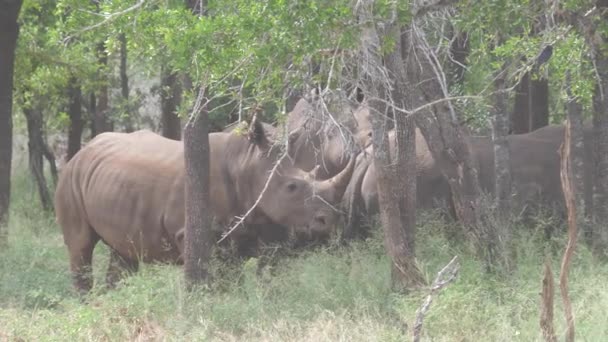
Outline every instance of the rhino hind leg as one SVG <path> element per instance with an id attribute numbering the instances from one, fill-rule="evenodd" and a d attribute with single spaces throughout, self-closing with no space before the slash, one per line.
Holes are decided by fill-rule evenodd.
<path id="1" fill-rule="evenodd" d="M 81 231 L 81 233 L 74 237 L 68 235 L 68 237 L 65 241 L 68 249 L 70 261 L 70 268 L 72 276 L 73 285 L 79 294 L 83 295 L 89 292 L 93 286 L 92 263 L 93 250 L 100 239 L 96 233 L 86 225 L 85 230 Z"/>
<path id="2" fill-rule="evenodd" d="M 115 287 L 118 282 L 127 274 L 129 274 L 137 272 L 139 268 L 139 264 L 136 260 L 132 260 L 124 258 L 118 253 L 112 249 L 110 253 L 110 259 L 106 276 L 106 286 L 111 289 Z"/>

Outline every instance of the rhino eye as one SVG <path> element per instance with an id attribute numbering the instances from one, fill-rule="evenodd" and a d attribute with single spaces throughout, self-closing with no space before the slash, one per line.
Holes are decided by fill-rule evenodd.
<path id="1" fill-rule="evenodd" d="M 297 188 L 296 184 L 294 183 L 289 183 L 287 187 L 287 190 L 290 192 L 294 192 Z"/>

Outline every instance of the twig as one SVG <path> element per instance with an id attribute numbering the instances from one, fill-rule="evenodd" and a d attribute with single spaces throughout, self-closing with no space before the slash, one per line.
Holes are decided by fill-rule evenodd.
<path id="1" fill-rule="evenodd" d="M 553 324 L 554 310 L 554 303 L 553 299 L 554 295 L 554 285 L 553 274 L 551 270 L 550 260 L 548 258 L 545 263 L 544 278 L 543 276 L 542 284 L 541 313 L 540 324 L 543 336 L 547 342 L 557 342 Z"/>
<path id="2" fill-rule="evenodd" d="M 86 27 L 75 33 L 63 39 L 63 44 L 66 44 L 72 39 L 76 36 L 88 31 L 95 29 L 104 25 L 115 19 L 120 16 L 135 10 L 145 4 L 145 0 L 138 0 L 138 2 L 132 6 L 124 10 L 107 15 L 105 19 L 91 26 Z"/>
<path id="3" fill-rule="evenodd" d="M 265 183 L 263 188 L 255 202 L 249 209 L 245 214 L 240 217 L 235 217 L 238 219 L 236 223 L 216 242 L 219 244 L 224 240 L 235 230 L 242 224 L 243 224 L 246 219 L 255 209 L 259 204 L 261 200 L 268 188 L 270 181 L 276 172 L 283 159 L 288 155 L 288 148 L 277 161 L 271 171 Z"/>
<path id="4" fill-rule="evenodd" d="M 455 280 L 461 265 L 457 261 L 459 256 L 454 256 L 452 260 L 442 269 L 438 273 L 430 288 L 430 292 L 421 306 L 417 311 L 415 323 L 413 330 L 413 341 L 416 342 L 420 341 L 420 340 L 424 318 L 429 309 L 432 302 L 432 296 L 447 286 L 447 285 Z"/>
<path id="5" fill-rule="evenodd" d="M 571 182 L 570 148 L 571 140 L 570 134 L 571 124 L 568 118 L 566 124 L 564 141 L 560 149 L 561 161 L 560 176 L 565 200 L 568 213 L 568 242 L 563 257 L 560 272 L 560 290 L 563 302 L 567 324 L 566 335 L 566 342 L 574 342 L 575 330 L 574 319 L 572 310 L 572 306 L 568 292 L 568 275 L 572 257 L 577 239 L 576 205 Z"/>

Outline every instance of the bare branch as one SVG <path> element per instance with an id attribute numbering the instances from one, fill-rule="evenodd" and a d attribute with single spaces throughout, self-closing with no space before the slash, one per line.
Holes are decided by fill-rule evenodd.
<path id="1" fill-rule="evenodd" d="M 63 39 L 63 44 L 67 44 L 75 37 L 81 34 L 86 32 L 100 27 L 108 23 L 125 14 L 133 11 L 141 7 L 145 4 L 146 0 L 138 0 L 138 2 L 132 6 L 125 9 L 121 11 L 109 14 L 110 15 L 105 15 L 105 19 L 91 26 L 86 27 L 75 33 L 74 33 Z"/>
<path id="2" fill-rule="evenodd" d="M 447 285 L 455 280 L 459 270 L 460 266 L 458 262 L 458 256 L 454 256 L 452 260 L 442 269 L 438 273 L 431 286 L 429 294 L 421 306 L 417 311 L 415 323 L 413 330 L 413 341 L 416 342 L 420 341 L 424 318 L 429 309 L 432 302 L 432 296 L 447 286 Z"/>
<path id="3" fill-rule="evenodd" d="M 563 257 L 561 266 L 559 283 L 564 307 L 567 324 L 566 337 L 566 342 L 573 342 L 575 334 L 574 320 L 571 303 L 568 292 L 568 275 L 572 257 L 577 239 L 577 221 L 575 198 L 573 194 L 571 163 L 570 157 L 571 141 L 570 132 L 571 126 L 570 119 L 566 120 L 565 139 L 560 149 L 561 161 L 561 165 L 560 172 L 562 187 L 568 213 L 568 242 Z"/>
<path id="4" fill-rule="evenodd" d="M 439 10 L 447 6 L 455 4 L 459 0 L 420 0 L 418 1 L 414 1 L 412 8 L 412 13 L 415 18 L 420 17 L 432 11 Z"/>
<path id="5" fill-rule="evenodd" d="M 270 181 L 276 172 L 278 168 L 282 161 L 288 155 L 287 148 L 282 155 L 277 161 L 274 166 L 271 170 L 262 190 L 259 195 L 255 202 L 249 209 L 245 214 L 240 217 L 235 217 L 238 219 L 236 223 L 234 223 L 231 227 L 217 242 L 219 244 L 224 240 L 235 230 L 244 223 L 246 219 L 255 209 L 259 204 L 261 200 L 268 188 Z"/>

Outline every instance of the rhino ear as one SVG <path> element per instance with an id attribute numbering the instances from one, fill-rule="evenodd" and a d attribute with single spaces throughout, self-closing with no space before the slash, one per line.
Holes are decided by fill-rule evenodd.
<path id="1" fill-rule="evenodd" d="M 249 125 L 248 136 L 249 141 L 259 146 L 264 147 L 269 146 L 269 142 L 266 136 L 266 133 L 262 123 L 258 118 L 257 112 L 255 113 Z"/>

